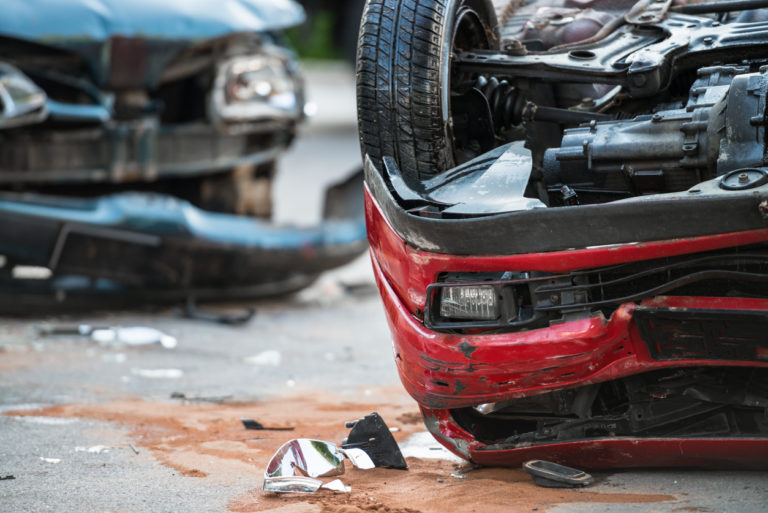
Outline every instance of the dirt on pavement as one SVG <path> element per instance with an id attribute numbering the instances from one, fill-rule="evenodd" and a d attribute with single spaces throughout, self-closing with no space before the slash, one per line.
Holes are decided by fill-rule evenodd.
<path id="1" fill-rule="evenodd" d="M 264 468 L 275 451 L 287 440 L 293 438 L 314 438 L 339 443 L 349 433 L 343 424 L 377 410 L 391 427 L 400 428 L 393 436 L 400 442 L 424 430 L 417 407 L 401 389 L 376 390 L 372 402 L 358 395 L 351 401 L 349 397 L 311 393 L 259 402 L 209 404 L 182 400 L 153 402 L 131 399 L 117 402 L 52 406 L 41 410 L 10 411 L 4 415 L 86 418 L 111 422 L 127 431 L 136 448 L 150 450 L 158 461 L 188 478 L 228 482 L 252 478 L 253 488 L 229 499 L 228 508 L 230 512 L 315 513 L 444 513 L 481 511 L 485 513 L 546 511 L 549 506 L 571 502 L 644 503 L 676 500 L 672 495 L 594 493 L 590 489 L 578 490 L 547 489 L 534 486 L 529 476 L 519 469 L 489 468 L 474 469 L 469 465 L 445 460 L 408 458 L 409 471 L 385 469 L 359 470 L 348 463 L 342 481 L 353 489 L 349 495 L 323 490 L 311 495 L 277 495 L 261 491 Z M 240 418 L 252 418 L 269 427 L 294 427 L 293 431 L 245 430 Z"/>

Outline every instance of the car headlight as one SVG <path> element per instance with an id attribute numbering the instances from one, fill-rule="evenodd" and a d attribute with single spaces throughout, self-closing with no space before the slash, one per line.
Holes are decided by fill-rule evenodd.
<path id="1" fill-rule="evenodd" d="M 439 313 L 441 317 L 453 319 L 493 320 L 499 317 L 498 293 L 493 286 L 479 285 L 481 286 L 463 286 L 445 287 L 441 288 Z"/>
<path id="2" fill-rule="evenodd" d="M 231 123 L 243 122 L 267 119 L 299 119 L 303 111 L 303 93 L 295 62 L 288 53 L 275 48 L 269 48 L 262 53 L 248 56 L 235 57 L 222 63 L 219 68 L 212 93 L 211 115 L 213 119 Z"/>
<path id="3" fill-rule="evenodd" d="M 47 116 L 46 104 L 47 97 L 44 91 L 40 88 L 18 69 L 5 63 L 0 63 L 0 128 L 7 128 L 40 122 Z"/>

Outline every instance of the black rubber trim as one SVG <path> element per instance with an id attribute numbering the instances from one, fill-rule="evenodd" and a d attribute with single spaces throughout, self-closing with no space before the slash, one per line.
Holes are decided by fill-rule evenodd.
<path id="1" fill-rule="evenodd" d="M 444 219 L 423 217 L 411 214 L 397 202 L 381 174 L 366 157 L 365 179 L 368 189 L 379 205 L 388 221 L 402 239 L 415 248 L 426 251 L 460 256 L 479 255 L 506 255 L 556 251 L 625 243 L 654 241 L 747 231 L 768 228 L 768 222 L 760 213 L 759 204 L 768 198 L 766 189 L 745 191 L 724 191 L 720 194 L 686 198 L 669 196 L 642 201 L 620 202 L 608 204 L 540 209 L 469 218 Z"/>

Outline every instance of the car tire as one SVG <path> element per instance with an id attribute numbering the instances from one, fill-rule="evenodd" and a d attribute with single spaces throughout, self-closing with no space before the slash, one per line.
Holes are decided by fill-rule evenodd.
<path id="1" fill-rule="evenodd" d="M 383 157 L 389 156 L 395 159 L 404 178 L 411 183 L 421 182 L 457 165 L 462 159 L 457 157 L 453 143 L 450 95 L 451 55 L 458 39 L 483 38 L 487 48 L 497 48 L 499 39 L 494 3 L 490 0 L 367 0 L 363 13 L 358 42 L 357 67 L 357 89 L 358 123 L 362 154 L 369 155 L 375 165 L 380 166 Z"/>

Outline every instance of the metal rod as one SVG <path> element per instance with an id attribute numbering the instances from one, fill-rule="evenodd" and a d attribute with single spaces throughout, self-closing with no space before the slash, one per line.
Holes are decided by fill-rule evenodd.
<path id="1" fill-rule="evenodd" d="M 680 5 L 673 6 L 670 10 L 676 12 L 687 14 L 701 14 L 750 10 L 764 8 L 768 8 L 768 0 L 731 0 L 729 1 L 694 4 Z"/>

